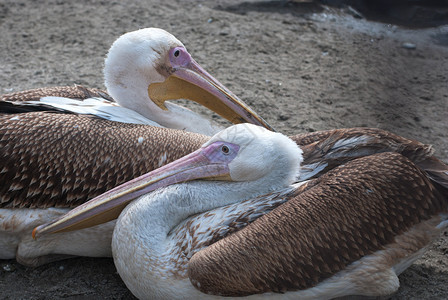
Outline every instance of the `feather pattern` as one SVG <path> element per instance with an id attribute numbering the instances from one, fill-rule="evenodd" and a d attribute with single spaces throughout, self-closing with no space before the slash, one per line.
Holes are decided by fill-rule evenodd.
<path id="1" fill-rule="evenodd" d="M 238 203 L 225 206 L 203 213 L 194 216 L 182 222 L 172 229 L 169 235 L 169 240 L 173 245 L 171 253 L 173 266 L 170 267 L 176 271 L 176 275 L 185 277 L 187 269 L 188 262 L 194 254 L 233 233 L 245 227 L 261 216 L 266 214 L 287 201 L 292 194 L 303 190 L 307 184 L 303 182 L 273 193 L 261 196 Z"/>
<path id="2" fill-rule="evenodd" d="M 183 156 L 199 148 L 208 138 L 202 135 L 183 131 L 142 125 L 120 123 L 72 114 L 58 114 L 56 119 L 53 113 L 43 112 L 0 116 L 0 155 L 2 163 L 0 167 L 0 208 L 29 208 L 74 207 L 118 185 Z"/>
<path id="3" fill-rule="evenodd" d="M 300 192 L 270 213 L 261 217 L 243 229 L 193 255 L 189 263 L 188 272 L 192 284 L 204 293 L 228 296 L 241 296 L 271 292 L 281 293 L 312 288 L 327 279 L 346 269 L 350 264 L 384 249 L 398 237 L 417 225 L 447 210 L 448 202 L 448 190 L 435 187 L 422 172 L 410 161 L 402 155 L 394 153 L 382 153 L 354 160 L 332 170 L 309 183 L 305 191 Z M 251 249 L 250 254 L 242 249 Z M 394 260 L 389 267 L 399 262 Z"/>
<path id="4" fill-rule="evenodd" d="M 298 181 L 306 180 L 312 178 L 316 178 L 334 168 L 359 157 L 363 157 L 377 153 L 390 152 L 400 153 L 412 161 L 423 170 L 427 172 L 431 179 L 448 188 L 448 170 L 445 164 L 433 156 L 434 151 L 431 145 L 426 145 L 414 140 L 404 138 L 387 131 L 375 128 L 349 128 L 345 129 L 339 129 L 302 134 L 295 135 L 290 137 L 293 140 L 301 147 L 304 153 L 304 161 L 302 165 L 302 172 Z"/>

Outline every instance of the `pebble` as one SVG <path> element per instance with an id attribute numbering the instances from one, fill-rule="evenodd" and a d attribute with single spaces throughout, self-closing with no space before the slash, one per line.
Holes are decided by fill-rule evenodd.
<path id="1" fill-rule="evenodd" d="M 279 115 L 278 118 L 278 120 L 283 121 L 285 121 L 289 119 L 289 116 L 285 115 Z"/>
<path id="2" fill-rule="evenodd" d="M 7 272 L 11 272 L 15 270 L 15 267 L 13 265 L 9 264 L 4 264 L 3 266 L 3 270 Z"/>
<path id="3" fill-rule="evenodd" d="M 416 49 L 416 45 L 412 43 L 408 42 L 406 42 L 402 44 L 402 47 L 406 49 L 412 49 L 410 50 Z"/>

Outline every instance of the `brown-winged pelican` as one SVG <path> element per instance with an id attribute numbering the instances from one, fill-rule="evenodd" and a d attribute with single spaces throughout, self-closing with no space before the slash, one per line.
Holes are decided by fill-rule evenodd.
<path id="1" fill-rule="evenodd" d="M 114 217 L 131 200 L 138 197 L 121 212 L 114 230 L 112 245 L 114 260 L 120 275 L 130 290 L 139 298 L 176 299 L 195 299 L 216 296 L 247 296 L 251 298 L 275 298 L 326 299 L 348 295 L 386 296 L 399 288 L 398 275 L 420 256 L 435 237 L 448 226 L 448 187 L 433 181 L 409 159 L 398 153 L 386 152 L 355 159 L 330 171 L 318 178 L 298 185 L 292 185 L 299 174 L 302 151 L 294 142 L 282 135 L 251 125 L 240 124 L 229 128 L 213 137 L 198 150 L 183 158 L 114 189 L 73 210 L 55 223 L 38 227 L 34 232 L 38 239 L 45 237 L 47 233 L 87 227 Z M 442 164 L 438 170 L 447 175 L 448 167 Z M 161 187 L 166 187 L 149 194 L 145 194 Z"/>

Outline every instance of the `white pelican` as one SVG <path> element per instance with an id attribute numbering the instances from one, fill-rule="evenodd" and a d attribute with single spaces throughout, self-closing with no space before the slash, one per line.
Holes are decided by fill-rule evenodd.
<path id="1" fill-rule="evenodd" d="M 155 28 L 147 28 L 125 34 L 114 42 L 106 58 L 104 72 L 106 87 L 117 103 L 107 101 L 108 95 L 98 90 L 76 87 L 43 88 L 1 96 L 0 104 L 0 259 L 16 258 L 23 264 L 38 265 L 52 260 L 47 255 L 56 253 L 70 255 L 110 256 L 110 241 L 113 225 L 99 231 L 69 237 L 55 241 L 47 241 L 46 246 L 27 248 L 28 231 L 40 223 L 47 222 L 70 209 L 118 185 L 196 150 L 208 139 L 205 135 L 196 134 L 189 131 L 211 134 L 217 131 L 218 127 L 194 112 L 165 100 L 183 98 L 193 100 L 211 109 L 232 122 L 250 122 L 271 128 L 257 114 L 202 68 L 190 55 L 180 41 L 166 31 Z M 95 239 L 95 235 L 99 241 L 96 245 L 90 241 Z M 186 130 L 173 130 L 160 127 L 166 127 Z"/>
<path id="2" fill-rule="evenodd" d="M 124 124 L 92 118 L 78 117 L 82 119 L 77 127 L 67 126 L 65 118 L 71 119 L 74 115 L 61 115 L 55 120 L 51 120 L 51 114 L 38 126 L 24 127 L 22 134 L 14 134 L 15 120 L 11 121 L 3 132 L 8 132 L 0 138 L 2 145 L 4 164 L 0 179 L 3 185 L 0 189 L 1 202 L 0 207 L 0 259 L 16 258 L 22 264 L 35 266 L 71 255 L 86 256 L 111 256 L 110 242 L 114 224 L 107 224 L 83 231 L 45 236 L 35 243 L 29 234 L 35 226 L 51 221 L 91 198 L 197 149 L 206 141 L 207 137 L 183 131 L 153 128 L 149 131 L 146 125 Z M 410 159 L 429 175 L 431 179 L 443 185 L 448 186 L 447 176 L 444 172 L 444 165 L 434 157 L 432 147 L 401 137 L 379 129 L 357 128 L 324 131 L 290 136 L 303 150 L 303 159 L 299 181 L 318 177 L 335 167 L 357 158 L 383 152 L 398 152 Z M 58 139 L 61 145 L 74 145 L 63 152 L 53 151 L 54 143 L 45 142 L 50 135 L 49 141 Z M 110 135 L 102 139 L 95 134 L 105 124 L 110 127 Z M 22 116 L 23 124 L 32 124 L 33 117 Z M 72 161 L 63 159 L 69 150 Z M 14 146 L 21 145 L 21 151 L 14 151 Z M 107 160 L 96 159 L 107 154 Z M 157 145 L 165 145 L 162 150 Z M 48 159 L 41 159 L 46 154 Z M 154 156 L 154 160 L 146 159 Z M 33 136 L 34 140 L 27 137 Z"/>
<path id="3" fill-rule="evenodd" d="M 302 152 L 296 144 L 286 137 L 249 124 L 234 125 L 214 136 L 198 150 L 187 156 L 110 191 L 73 210 L 55 223 L 37 227 L 34 232 L 39 240 L 49 233 L 82 228 L 110 219 L 130 201 L 142 194 L 121 212 L 114 230 L 112 244 L 113 258 L 120 276 L 135 296 L 142 299 L 197 299 L 215 296 L 246 296 L 250 298 L 323 299 L 352 295 L 380 296 L 395 292 L 399 286 L 398 275 L 420 256 L 435 237 L 448 226 L 448 188 L 430 181 L 417 166 L 401 154 L 389 152 L 376 154 L 353 160 L 299 186 L 291 185 L 299 174 Z M 197 179 L 220 180 L 216 181 L 190 181 Z M 166 188 L 146 194 L 160 187 Z M 448 169 L 444 164 L 445 175 Z"/>
<path id="4" fill-rule="evenodd" d="M 191 56 L 181 42 L 168 32 L 158 28 L 145 28 L 122 35 L 112 45 L 106 58 L 104 70 L 105 84 L 108 92 L 117 103 L 110 102 L 107 94 L 95 89 L 88 89 L 81 87 L 62 87 L 38 89 L 10 94 L 2 96 L 1 101 L 20 102 L 16 104 L 50 107 L 57 110 L 70 111 L 79 114 L 91 114 L 104 118 L 116 121 L 159 126 L 211 135 L 222 129 L 211 121 L 186 108 L 166 101 L 166 100 L 187 99 L 197 102 L 219 114 L 233 123 L 249 122 L 272 129 L 265 121 L 241 100 L 200 66 Z M 100 97 L 95 99 L 88 97 Z"/>

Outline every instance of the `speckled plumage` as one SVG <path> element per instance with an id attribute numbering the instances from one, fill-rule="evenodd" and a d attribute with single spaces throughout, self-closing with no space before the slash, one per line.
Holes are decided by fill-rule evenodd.
<path id="1" fill-rule="evenodd" d="M 301 179 L 304 180 L 311 178 L 315 178 L 342 164 L 354 159 L 378 153 L 389 152 L 394 152 L 399 153 L 411 160 L 423 169 L 431 169 L 435 172 L 436 166 L 444 166 L 441 162 L 433 156 L 434 151 L 431 145 L 422 144 L 420 142 L 402 137 L 387 131 L 375 128 L 348 128 L 344 129 L 338 129 L 293 135 L 289 137 L 300 146 L 304 153 L 303 173 Z"/>
<path id="2" fill-rule="evenodd" d="M 378 251 L 386 249 L 410 229 L 441 213 L 447 213 L 448 199 L 448 190 L 432 183 L 423 172 L 404 156 L 394 153 L 382 153 L 354 160 L 332 170 L 307 184 L 306 189 L 292 197 L 285 203 L 241 230 L 197 253 L 189 261 L 188 274 L 193 285 L 204 293 L 231 296 L 239 296 L 270 292 L 283 292 L 309 289 L 344 270 L 351 264 Z M 390 259 L 388 268 L 391 268 L 405 258 L 398 256 Z M 409 253 L 401 249 L 404 255 L 414 254 L 415 248 Z"/>
<path id="3" fill-rule="evenodd" d="M 187 272 L 188 262 L 194 254 L 222 239 L 231 234 L 240 230 L 248 225 L 261 216 L 267 214 L 280 205 L 284 203 L 295 193 L 299 193 L 302 189 L 302 184 L 297 184 L 296 186 L 258 197 L 234 204 L 221 207 L 208 212 L 196 215 L 182 222 L 173 229 L 170 235 L 170 240 L 176 244 L 172 252 L 171 264 L 176 276 L 187 277 Z"/>
<path id="4" fill-rule="evenodd" d="M 251 172 L 244 172 L 241 181 L 212 183 L 205 181 L 168 187 L 135 200 L 125 208 L 116 225 L 112 242 L 115 262 L 122 278 L 134 294 L 140 297 L 204 298 L 208 295 L 245 296 L 256 294 L 275 298 L 280 293 L 287 293 L 288 298 L 328 299 L 334 296 L 355 295 L 384 295 L 394 292 L 400 286 L 397 275 L 415 261 L 448 224 L 448 189 L 443 180 L 447 175 L 448 167 L 434 158 L 430 147 L 411 141 L 403 140 L 380 130 L 368 129 L 361 135 L 362 129 L 353 129 L 354 135 L 346 134 L 337 139 L 338 130 L 314 143 L 325 147 L 316 146 L 308 148 L 308 167 L 320 162 L 315 157 L 338 161 L 339 165 L 328 170 L 315 172 L 316 177 L 300 186 L 290 186 L 297 174 L 299 162 L 285 163 L 303 152 L 291 141 L 287 142 L 298 152 L 284 153 L 286 146 L 277 141 L 266 143 L 277 146 L 268 157 L 249 162 L 246 155 L 261 147 L 256 143 L 243 151 L 233 168 L 255 170 L 257 185 L 251 187 Z M 264 190 L 269 183 L 283 181 L 263 178 L 277 172 L 285 172 L 291 175 L 283 190 Z M 245 136 L 235 143 L 249 147 Z M 228 134 L 217 134 L 214 139 L 236 137 Z M 250 200 L 253 194 L 271 193 Z M 377 133 L 386 135 L 383 139 L 374 140 Z M 440 173 L 439 177 L 430 177 L 433 172 Z M 136 280 L 135 274 L 146 280 Z M 403 155 L 414 159 L 415 163 Z"/>
<path id="5" fill-rule="evenodd" d="M 206 141 L 207 137 L 185 131 L 114 122 L 81 115 L 43 112 L 33 112 L 13 115 L 8 114 L 0 116 L 0 153 L 1 161 L 0 180 L 2 184 L 0 188 L 0 208 L 25 208 L 74 207 L 120 184 L 196 150 Z"/>

